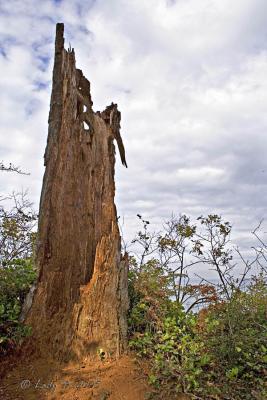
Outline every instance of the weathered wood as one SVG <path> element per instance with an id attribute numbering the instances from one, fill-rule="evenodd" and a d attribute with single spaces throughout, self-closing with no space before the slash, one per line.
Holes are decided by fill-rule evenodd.
<path id="1" fill-rule="evenodd" d="M 125 155 L 120 133 L 120 114 L 116 105 L 112 104 L 103 113 L 93 112 L 89 81 L 83 75 L 82 70 L 76 69 L 74 50 L 64 50 L 64 24 L 57 24 L 55 47 L 55 55 L 49 123 L 48 140 L 45 155 L 45 171 L 40 204 L 37 252 L 36 260 L 39 272 L 37 286 L 26 321 L 32 328 L 34 337 L 39 346 L 58 359 L 72 359 L 81 357 L 87 354 L 96 355 L 99 347 L 112 356 L 117 356 L 125 349 L 127 331 L 126 316 L 128 304 L 127 277 L 127 258 L 121 256 L 121 240 L 117 223 L 117 216 L 114 201 L 115 190 L 114 177 L 115 151 L 113 140 L 117 139 L 123 163 L 126 165 Z M 88 126 L 88 130 L 84 129 L 84 121 Z"/>

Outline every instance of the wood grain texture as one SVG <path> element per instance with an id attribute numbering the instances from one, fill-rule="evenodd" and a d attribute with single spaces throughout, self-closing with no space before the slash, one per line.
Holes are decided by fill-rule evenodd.
<path id="1" fill-rule="evenodd" d="M 97 349 L 102 347 L 108 355 L 116 357 L 122 353 L 125 347 L 127 330 L 126 317 L 128 305 L 127 272 L 128 267 L 127 256 L 121 257 L 121 240 L 118 227 L 116 208 L 114 203 L 115 187 L 114 179 L 115 149 L 113 141 L 119 137 L 122 160 L 126 165 L 125 154 L 120 134 L 120 114 L 116 105 L 112 104 L 103 113 L 93 112 L 89 81 L 83 75 L 82 70 L 76 69 L 74 49 L 64 50 L 64 24 L 57 24 L 55 47 L 55 55 L 47 147 L 45 153 L 45 171 L 40 203 L 39 226 L 36 261 L 39 273 L 37 285 L 32 304 L 26 319 L 27 324 L 32 326 L 34 338 L 40 349 L 49 352 L 54 358 L 67 360 L 78 358 L 89 354 L 96 355 Z M 112 114 L 112 118 L 107 117 Z"/>

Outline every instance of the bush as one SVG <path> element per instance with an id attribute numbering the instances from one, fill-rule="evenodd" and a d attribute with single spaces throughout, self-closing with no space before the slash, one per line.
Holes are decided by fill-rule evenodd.
<path id="1" fill-rule="evenodd" d="M 186 313 L 180 303 L 172 300 L 169 280 L 157 260 L 153 259 L 148 262 L 138 269 L 136 262 L 132 259 L 129 278 L 130 294 L 129 331 L 130 339 L 129 344 L 131 348 L 135 350 L 140 357 L 145 357 L 151 361 L 152 369 L 149 379 L 151 384 L 156 388 L 164 392 L 164 396 L 180 392 L 191 392 L 200 386 L 200 377 L 203 367 L 208 361 L 207 355 L 201 352 L 204 346 L 197 334 L 197 317 L 192 313 Z"/>
<path id="2" fill-rule="evenodd" d="M 211 378 L 212 385 L 216 385 L 222 394 L 230 396 L 229 398 L 240 399 L 265 399 L 267 395 L 266 377 L 267 373 L 267 286 L 262 276 L 254 278 L 246 291 L 236 291 L 229 301 L 219 304 L 210 308 L 206 316 L 204 327 L 201 332 L 201 337 L 206 346 L 206 350 L 211 354 L 215 365 L 215 372 Z"/>
<path id="3" fill-rule="evenodd" d="M 30 334 L 30 329 L 19 322 L 19 317 L 24 300 L 26 295 L 36 278 L 36 272 L 32 264 L 32 259 L 16 259 L 9 262 L 0 268 L 0 351 L 5 354 L 9 349 L 14 347 L 24 336 Z"/>
<path id="4" fill-rule="evenodd" d="M 141 269 L 138 269 L 135 260 L 130 258 L 129 285 L 130 308 L 128 321 L 129 333 L 132 334 L 135 332 L 152 332 L 158 329 L 161 322 L 168 313 L 168 309 L 170 293 L 168 282 L 170 280 L 165 275 L 163 270 L 157 260 L 153 259 L 144 264 Z"/>
<path id="5" fill-rule="evenodd" d="M 132 259 L 129 278 L 130 284 L 130 297 L 129 326 L 130 346 L 140 357 L 144 357 L 151 362 L 151 371 L 149 380 L 157 392 L 159 398 L 172 399 L 180 392 L 186 393 L 199 399 L 264 400 L 267 395 L 266 379 L 267 373 L 267 285 L 263 275 L 252 279 L 250 285 L 242 290 L 239 288 L 233 289 L 229 299 L 216 296 L 209 306 L 196 313 L 185 311 L 182 304 L 174 300 L 171 294 L 168 277 L 157 260 L 153 259 L 139 267 L 136 262 Z"/>
<path id="6" fill-rule="evenodd" d="M 19 317 L 25 297 L 36 277 L 36 272 L 33 263 L 36 234 L 35 230 L 37 218 L 36 214 L 32 209 L 32 205 L 27 199 L 27 193 L 23 192 L 18 194 L 14 193 L 6 198 L 0 198 L 0 298 L 0 352 L 5 353 L 19 343 L 24 336 L 29 334 L 29 329 L 19 322 Z"/>

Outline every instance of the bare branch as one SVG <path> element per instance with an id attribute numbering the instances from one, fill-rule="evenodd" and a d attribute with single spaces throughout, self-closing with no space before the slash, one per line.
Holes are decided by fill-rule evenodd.
<path id="1" fill-rule="evenodd" d="M 30 175 L 30 173 L 23 172 L 20 168 L 20 167 L 15 166 L 11 163 L 10 162 L 9 166 L 5 166 L 2 160 L 0 163 L 0 171 L 9 172 L 15 172 L 22 175 Z"/>
<path id="2" fill-rule="evenodd" d="M 186 313 L 188 313 L 197 305 L 210 302 L 211 301 L 210 297 L 206 296 L 208 297 L 203 297 L 198 299 L 192 303 L 186 311 Z"/>

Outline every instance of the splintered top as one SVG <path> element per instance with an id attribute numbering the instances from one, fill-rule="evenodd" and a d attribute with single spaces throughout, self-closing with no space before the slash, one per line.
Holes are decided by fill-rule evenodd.
<path id="1" fill-rule="evenodd" d="M 82 106 L 86 106 L 91 112 L 93 103 L 91 98 L 90 89 L 90 83 L 88 79 L 86 79 L 81 70 L 75 67 L 75 58 L 74 49 L 64 50 L 64 23 L 57 23 L 56 26 L 55 51 L 54 78 L 55 82 L 62 80 L 62 65 L 65 65 L 63 60 L 72 60 L 72 64 L 76 72 L 75 74 L 76 78 L 75 80 L 76 84 L 76 96 L 78 100 L 78 104 L 81 103 L 81 118 L 85 121 L 88 116 L 83 110 Z M 117 104 L 112 104 L 106 108 L 103 112 L 98 114 L 110 128 L 113 136 L 117 142 L 122 163 L 126 168 L 127 166 L 123 142 L 120 133 L 120 123 L 121 115 L 117 108 Z M 61 104 L 61 98 L 55 103 Z M 60 91 L 56 93 L 61 97 L 61 93 Z"/>
<path id="2" fill-rule="evenodd" d="M 56 40 L 55 38 L 56 49 L 60 49 L 64 48 L 64 23 L 57 23 L 56 26 Z"/>

